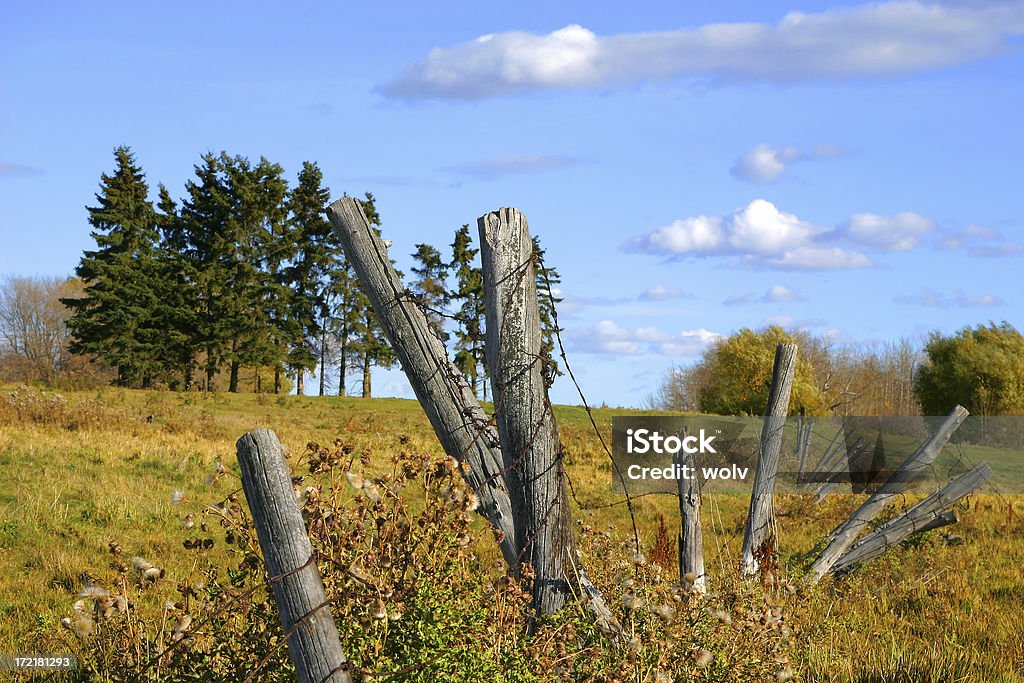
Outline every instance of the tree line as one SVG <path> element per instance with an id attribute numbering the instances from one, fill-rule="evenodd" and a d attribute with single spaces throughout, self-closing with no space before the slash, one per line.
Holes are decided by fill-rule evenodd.
<path id="1" fill-rule="evenodd" d="M 95 206 L 86 207 L 96 249 L 86 251 L 68 283 L 13 277 L 3 287 L 7 301 L 0 323 L 10 359 L 16 358 L 24 376 L 51 382 L 69 366 L 68 357 L 90 358 L 111 373 L 110 382 L 123 387 L 244 390 L 305 393 L 305 375 L 316 372 L 321 396 L 329 391 L 333 373 L 338 396 L 348 393 L 346 378 L 351 371 L 361 375 L 361 395 L 372 395 L 372 367 L 392 367 L 396 359 L 325 215 L 331 196 L 316 162 L 305 162 L 292 189 L 281 166 L 261 157 L 258 162 L 224 152 L 203 154 L 179 202 L 161 182 L 153 202 L 145 175 L 128 146 L 114 150 L 115 169 L 102 175 Z M 436 334 L 450 347 L 456 364 L 485 396 L 487 371 L 483 350 L 483 296 L 479 257 L 467 224 L 455 231 L 448 256 L 430 244 L 417 244 L 407 293 L 426 311 Z M 553 286 L 560 281 L 556 270 L 543 265 L 543 250 L 535 239 L 539 289 L 546 304 L 542 315 L 548 353 L 554 347 Z M 34 309 L 42 310 L 54 339 L 38 344 L 19 331 Z M 372 193 L 358 201 L 373 226 L 382 223 Z M 47 362 L 35 357 L 47 348 Z"/>
<path id="2" fill-rule="evenodd" d="M 957 403 L 979 416 L 1024 414 L 1024 336 L 1006 321 L 963 328 L 950 336 L 934 331 L 921 347 L 906 339 L 872 347 L 837 346 L 809 333 L 770 326 L 761 330 L 743 329 L 710 345 L 697 362 L 687 367 L 670 369 L 648 401 L 650 407 L 664 410 L 739 415 L 757 415 L 763 412 L 770 384 L 775 347 L 780 343 L 797 343 L 799 351 L 790 404 L 792 413 L 802 409 L 812 415 L 945 415 Z"/>

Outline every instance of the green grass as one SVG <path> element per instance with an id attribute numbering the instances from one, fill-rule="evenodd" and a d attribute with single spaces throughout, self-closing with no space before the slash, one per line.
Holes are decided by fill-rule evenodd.
<path id="1" fill-rule="evenodd" d="M 110 562 L 109 543 L 121 544 L 124 556 L 141 555 L 179 578 L 194 571 L 194 553 L 183 550 L 182 542 L 196 534 L 182 525 L 183 517 L 241 487 L 231 474 L 211 486 L 204 482 L 219 461 L 235 473 L 234 440 L 256 426 L 273 428 L 295 455 L 309 442 L 331 443 L 338 437 L 369 455 L 371 471 L 399 450 L 441 452 L 418 403 L 408 400 L 183 394 L 108 389 L 65 394 L 65 404 L 47 403 L 53 392 L 34 395 L 35 404 L 16 410 L 0 402 L 0 653 L 37 651 L 40 643 L 56 648 L 67 635 L 59 626 L 81 587 L 83 573 L 102 574 Z M 896 549 L 838 582 L 800 588 L 788 606 L 798 619 L 796 677 L 811 681 L 1024 681 L 1024 597 L 1020 569 L 1024 564 L 1024 507 L 1016 496 L 1007 501 L 992 495 L 972 496 L 959 510 L 962 522 L 952 531 L 965 537 L 965 545 L 947 546 L 935 531 L 906 549 Z M 577 516 L 597 530 L 611 525 L 620 538 L 632 534 L 628 515 L 611 488 L 611 467 L 581 407 L 557 407 Z M 857 503 L 853 496 L 832 496 L 816 507 L 805 497 L 786 495 L 777 500 L 780 543 L 787 575 L 796 581 L 806 568 L 806 553 Z M 711 587 L 735 573 L 748 501 L 746 496 L 719 494 L 704 499 L 705 553 Z M 635 498 L 636 521 L 646 548 L 653 546 L 659 515 L 667 519 L 671 530 L 678 513 L 674 497 L 658 495 Z M 608 440 L 611 417 L 627 411 L 600 408 L 592 414 Z M 215 559 L 227 556 L 220 543 L 207 552 Z M 970 454 L 975 461 L 997 455 L 977 449 Z M 175 490 L 186 494 L 182 505 L 171 503 Z M 584 563 L 602 563 L 602 557 L 583 557 Z M 15 387 L 0 387 L 0 396 L 8 396 Z M 898 508 L 913 504 L 910 496 Z"/>

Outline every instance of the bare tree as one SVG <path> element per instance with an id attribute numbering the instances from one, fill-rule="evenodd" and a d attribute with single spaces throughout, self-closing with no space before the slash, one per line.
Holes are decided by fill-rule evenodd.
<path id="1" fill-rule="evenodd" d="M 70 314 L 69 309 L 61 302 L 61 298 L 72 296 L 81 285 L 77 280 L 48 277 L 5 277 L 0 285 L 0 371 L 9 378 L 25 381 L 51 381 L 68 369 L 70 357 L 67 347 L 70 337 L 65 323 Z"/>

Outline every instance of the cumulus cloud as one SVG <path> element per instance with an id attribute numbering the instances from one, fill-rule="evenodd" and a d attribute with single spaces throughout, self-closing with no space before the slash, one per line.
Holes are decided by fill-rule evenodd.
<path id="1" fill-rule="evenodd" d="M 819 270 L 866 267 L 872 263 L 864 254 L 818 244 L 819 239 L 828 236 L 829 231 L 801 220 L 793 214 L 781 211 L 772 203 L 763 199 L 755 199 L 743 208 L 723 217 L 699 216 L 680 220 L 647 234 L 634 237 L 624 247 L 626 251 L 664 255 L 725 256 L 741 256 L 750 264 L 782 269 L 805 270 Z"/>
<path id="2" fill-rule="evenodd" d="M 903 251 L 911 249 L 919 245 L 923 237 L 937 229 L 935 222 L 913 212 L 902 212 L 892 216 L 886 216 L 870 213 L 855 214 L 842 229 L 843 236 L 851 242 L 881 251 Z"/>
<path id="3" fill-rule="evenodd" d="M 686 330 L 675 334 L 650 326 L 627 329 L 610 320 L 603 320 L 592 327 L 566 332 L 572 352 L 606 355 L 632 355 L 657 354 L 676 357 L 697 357 L 706 346 L 722 336 L 718 333 L 704 329 Z"/>
<path id="4" fill-rule="evenodd" d="M 789 164 L 804 161 L 834 157 L 841 153 L 837 146 L 822 144 L 809 151 L 804 151 L 792 146 L 780 147 L 767 144 L 759 144 L 739 158 L 729 172 L 735 177 L 756 184 L 767 184 L 777 181 L 785 172 Z"/>
<path id="5" fill-rule="evenodd" d="M 523 174 L 534 173 L 561 168 L 579 163 L 578 159 L 562 155 L 519 155 L 508 156 L 454 165 L 444 169 L 457 173 L 482 179 L 490 179 L 509 174 Z"/>
<path id="6" fill-rule="evenodd" d="M 785 285 L 773 285 L 763 294 L 759 296 L 752 293 L 727 298 L 723 301 L 723 305 L 732 306 L 759 303 L 784 303 L 805 301 L 805 298 L 793 289 Z"/>
<path id="7" fill-rule="evenodd" d="M 990 294 L 976 295 L 968 295 L 961 291 L 956 291 L 950 296 L 926 289 L 917 294 L 901 294 L 894 297 L 893 302 L 898 304 L 913 305 L 938 308 L 946 308 L 959 307 L 963 308 L 978 307 L 995 307 L 1005 304 L 999 297 Z"/>
<path id="8" fill-rule="evenodd" d="M 615 87 L 645 81 L 662 81 L 689 76 L 790 83 L 804 81 L 897 76 L 973 62 L 1010 52 L 1014 38 L 1024 33 L 1024 12 L 1019 3 L 934 4 L 912 0 L 895 0 L 811 13 L 791 12 L 776 23 L 721 23 L 657 32 L 627 33 L 601 36 L 576 23 L 546 34 L 512 31 L 484 35 L 465 43 L 434 49 L 379 90 L 391 97 L 472 100 L 554 88 Z"/>

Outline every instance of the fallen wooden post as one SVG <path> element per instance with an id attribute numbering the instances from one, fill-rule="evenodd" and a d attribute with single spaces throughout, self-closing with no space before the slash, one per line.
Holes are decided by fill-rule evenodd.
<path id="1" fill-rule="evenodd" d="M 977 490 L 987 482 L 992 472 L 988 463 L 981 463 L 939 489 L 903 513 L 866 535 L 835 563 L 831 569 L 832 573 L 839 573 L 876 557 L 889 548 L 900 543 L 912 534 L 956 522 L 956 513 L 946 510 L 962 498 Z M 942 524 L 936 524 L 941 518 Z"/>
<path id="2" fill-rule="evenodd" d="M 351 681 L 337 630 L 292 485 L 291 475 L 283 454 L 283 447 L 273 431 L 258 429 L 241 436 L 236 445 L 243 487 L 251 512 L 288 645 L 289 653 L 301 683 L 347 683 Z"/>
<path id="3" fill-rule="evenodd" d="M 697 467 L 695 454 L 681 448 L 673 457 L 674 464 L 682 466 L 684 471 L 691 474 L 690 478 L 681 477 L 677 479 L 681 529 L 678 539 L 678 556 L 680 577 L 685 587 L 688 582 L 693 593 L 702 594 L 706 592 L 706 578 L 704 564 L 701 519 L 701 482 L 697 475 Z M 688 436 L 685 428 L 680 436 L 681 440 Z M 687 579 L 692 576 L 692 582 Z"/>
<path id="4" fill-rule="evenodd" d="M 760 440 L 757 466 L 742 549 L 742 572 L 745 577 L 756 573 L 760 567 L 759 557 L 777 558 L 777 540 L 774 535 L 774 521 L 773 501 L 783 433 L 797 360 L 797 346 L 793 344 L 778 344 L 776 351 L 773 372 Z"/>
<path id="5" fill-rule="evenodd" d="M 923 443 L 878 490 L 873 493 L 849 518 L 833 530 L 827 538 L 828 543 L 811 568 L 811 581 L 816 582 L 826 575 L 861 533 L 893 497 L 903 492 L 918 475 L 933 462 L 956 429 L 970 413 L 961 406 L 956 406 L 932 436 Z"/>
<path id="6" fill-rule="evenodd" d="M 868 461 L 874 456 L 873 452 L 863 438 L 859 438 L 848 451 L 841 451 L 843 455 L 836 464 L 839 469 L 830 473 L 829 480 L 821 484 L 815 493 L 815 504 L 819 503 L 829 493 L 836 487 L 843 482 L 843 475 L 849 475 Z M 841 463 L 845 458 L 845 464 Z"/>
<path id="7" fill-rule="evenodd" d="M 327 214 L 390 343 L 400 360 L 403 369 L 445 452 L 470 468 L 462 474 L 481 501 L 480 511 L 493 526 L 505 561 L 511 568 L 518 564 L 518 556 L 512 507 L 505 481 L 498 435 L 465 378 L 450 360 L 442 343 L 431 329 L 423 312 L 409 296 L 388 256 L 384 242 L 367 219 L 355 199 L 346 197 L 333 203 L 328 209 Z"/>

